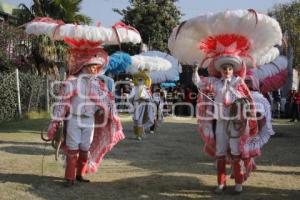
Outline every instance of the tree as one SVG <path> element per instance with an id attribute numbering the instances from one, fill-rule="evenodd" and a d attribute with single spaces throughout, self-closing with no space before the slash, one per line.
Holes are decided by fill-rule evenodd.
<path id="1" fill-rule="evenodd" d="M 80 24 L 90 24 L 92 20 L 91 19 L 90 17 L 80 14 L 80 5 L 82 1 L 83 0 L 54 0 L 50 1 L 50 6 L 53 8 L 49 10 L 49 15 L 56 19 L 60 19 L 64 21 L 66 23 L 72 23 L 74 22 Z"/>
<path id="2" fill-rule="evenodd" d="M 27 65 L 25 57 L 28 53 L 28 48 L 26 48 L 26 43 L 28 47 L 28 41 L 24 38 L 26 38 L 25 34 L 23 30 L 9 24 L 5 22 L 4 21 L 1 25 L 0 32 L 0 73 L 5 71 L 8 72 L 13 71 L 16 67 L 28 70 L 29 65 Z"/>
<path id="3" fill-rule="evenodd" d="M 288 40 L 288 44 L 292 46 L 294 51 L 294 66 L 299 66 L 300 64 L 300 2 L 299 0 L 295 0 L 290 3 L 282 4 L 278 4 L 273 7 L 271 11 L 269 11 L 269 15 L 277 19 L 281 26 L 283 33 L 287 36 Z"/>
<path id="4" fill-rule="evenodd" d="M 16 14 L 18 18 L 18 24 L 21 25 L 30 21 L 36 17 L 51 17 L 51 18 L 64 21 L 66 23 L 88 24 L 91 22 L 91 18 L 84 15 L 80 14 L 80 5 L 83 0 L 33 0 L 33 4 L 29 9 L 26 5 L 22 4 L 19 5 L 20 9 Z M 59 41 L 52 42 L 47 36 L 35 36 L 32 41 L 32 52 L 33 62 L 39 74 L 49 73 L 58 75 L 58 67 L 65 66 L 66 62 L 66 46 L 63 42 Z"/>
<path id="5" fill-rule="evenodd" d="M 141 34 L 144 43 L 148 44 L 149 48 L 163 51 L 167 51 L 167 44 L 168 38 L 172 30 L 179 22 L 180 18 L 182 15 L 175 5 L 176 0 L 129 0 L 130 5 L 125 9 L 120 10 L 118 9 L 112 9 L 123 17 L 122 21 L 127 24 L 131 25 L 138 29 Z"/>
<path id="6" fill-rule="evenodd" d="M 24 4 L 19 4 L 20 10 L 17 14 L 19 19 L 19 24 L 23 24 L 31 20 L 36 17 L 50 17 L 54 19 L 58 19 L 63 21 L 66 23 L 89 24 L 92 22 L 91 18 L 87 16 L 80 14 L 80 5 L 82 1 L 83 0 L 33 0 L 33 5 L 29 8 Z"/>

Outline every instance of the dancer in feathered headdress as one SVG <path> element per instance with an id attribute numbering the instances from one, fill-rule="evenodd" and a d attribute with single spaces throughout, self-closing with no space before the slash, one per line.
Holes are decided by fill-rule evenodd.
<path id="1" fill-rule="evenodd" d="M 133 65 L 127 71 L 133 75 L 133 79 L 134 87 L 130 95 L 133 101 L 134 107 L 133 122 L 134 120 L 134 131 L 137 139 L 141 140 L 144 133 L 145 129 L 150 129 L 155 124 L 156 115 L 158 111 L 156 106 L 153 100 L 152 94 L 150 89 L 152 81 L 149 73 L 155 71 L 163 71 L 167 70 L 171 68 L 171 63 L 163 58 L 156 57 L 152 57 L 140 55 L 132 56 Z M 153 133 L 155 129 L 151 129 L 150 132 Z"/>
<path id="2" fill-rule="evenodd" d="M 131 56 L 129 54 L 118 52 L 111 56 L 107 71 L 111 73 L 116 74 L 123 72 L 132 74 L 133 78 L 134 87 L 129 97 L 133 102 L 134 113 L 133 115 L 134 127 L 134 131 L 137 140 L 141 140 L 145 130 L 153 126 L 155 118 L 157 111 L 157 106 L 155 106 L 150 88 L 152 81 L 150 76 L 154 71 L 158 73 L 159 72 L 170 70 L 172 66 L 170 62 L 164 58 L 142 55 L 143 54 Z M 154 132 L 153 128 L 150 132 Z"/>
<path id="3" fill-rule="evenodd" d="M 179 73 L 183 72 L 182 71 L 182 68 L 180 64 L 176 58 L 164 52 L 158 51 L 146 51 L 140 54 L 143 55 L 153 57 L 157 57 L 165 59 L 169 61 L 172 65 L 170 69 L 169 70 L 161 71 L 154 71 L 149 73 L 150 77 L 152 81 L 152 84 L 161 84 L 160 86 L 164 85 L 164 86 L 168 85 L 168 86 L 172 84 L 176 86 L 175 81 L 179 81 Z M 153 126 L 151 126 L 150 131 L 152 133 L 156 132 L 158 125 L 163 122 L 164 115 L 163 110 L 164 112 L 164 105 L 166 104 L 165 99 L 166 101 L 166 94 L 164 90 L 162 89 L 157 88 L 156 90 L 152 90 L 153 92 L 153 101 L 156 105 L 157 109 L 157 112 L 155 118 L 155 122 Z"/>
<path id="4" fill-rule="evenodd" d="M 226 159 L 231 158 L 235 181 L 235 192 L 242 192 L 242 184 L 253 167 L 251 160 L 252 155 L 246 145 L 247 141 L 257 133 L 257 124 L 255 118 L 255 110 L 252 97 L 250 92 L 243 80 L 246 74 L 247 66 L 251 67 L 264 64 L 272 61 L 278 56 L 279 52 L 274 46 L 281 44 L 282 36 L 281 30 L 277 21 L 265 15 L 256 13 L 253 9 L 245 10 L 228 11 L 196 17 L 184 22 L 174 29 L 172 34 L 169 39 L 169 48 L 172 54 L 182 63 L 193 65 L 196 63 L 202 67 L 207 67 L 210 77 L 206 78 L 200 78 L 197 73 L 197 69 L 194 70 L 193 79 L 194 83 L 198 86 L 200 95 L 198 101 L 198 125 L 199 131 L 205 143 L 204 149 L 206 153 L 216 158 L 217 166 L 218 185 L 215 192 L 220 193 L 226 188 Z M 212 122 L 216 118 L 216 126 L 214 131 Z M 246 168 L 244 173 L 242 168 Z"/>
<path id="5" fill-rule="evenodd" d="M 115 106 L 114 97 L 103 81 L 101 74 L 108 61 L 108 55 L 101 47 L 102 44 L 117 44 L 123 42 L 130 42 L 137 43 L 141 42 L 141 38 L 138 32 L 132 27 L 119 23 L 110 28 L 83 25 L 65 24 L 60 21 L 56 21 L 49 18 L 38 18 L 26 24 L 26 33 L 38 35 L 43 34 L 47 35 L 54 40 L 64 40 L 70 47 L 69 51 L 70 57 L 68 64 L 68 69 L 69 77 L 64 84 L 57 102 L 54 106 L 51 123 L 48 129 L 48 140 L 56 140 L 59 131 L 57 131 L 61 123 L 65 120 L 66 130 L 66 135 L 62 142 L 60 136 L 58 139 L 59 147 L 61 143 L 61 148 L 66 156 L 66 167 L 65 172 L 66 186 L 73 186 L 75 179 L 80 182 L 90 182 L 82 177 L 87 173 L 92 173 L 96 172 L 105 154 L 112 149 L 114 145 L 124 138 L 120 120 L 117 115 Z"/>

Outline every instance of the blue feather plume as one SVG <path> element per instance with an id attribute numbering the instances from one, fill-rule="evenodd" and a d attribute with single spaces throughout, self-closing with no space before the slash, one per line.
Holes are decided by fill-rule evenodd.
<path id="1" fill-rule="evenodd" d="M 122 52 L 118 51 L 120 52 L 113 53 L 115 54 L 110 55 L 109 60 L 109 62 L 107 66 L 106 67 L 106 73 L 119 74 L 126 71 L 127 67 L 131 66 L 132 62 L 131 57 L 129 54 Z"/>
<path id="2" fill-rule="evenodd" d="M 160 87 L 165 88 L 176 87 L 176 83 L 174 82 L 162 82 L 164 83 L 160 83 Z"/>

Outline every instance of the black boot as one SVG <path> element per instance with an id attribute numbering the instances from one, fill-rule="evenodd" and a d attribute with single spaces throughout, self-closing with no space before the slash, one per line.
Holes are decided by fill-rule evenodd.
<path id="1" fill-rule="evenodd" d="M 75 184 L 74 180 L 70 180 L 66 179 L 66 182 L 64 184 L 65 187 L 70 187 L 74 186 L 74 182 Z"/>
<path id="2" fill-rule="evenodd" d="M 80 182 L 90 182 L 90 180 L 86 179 L 85 179 L 81 176 L 76 176 L 76 180 Z"/>

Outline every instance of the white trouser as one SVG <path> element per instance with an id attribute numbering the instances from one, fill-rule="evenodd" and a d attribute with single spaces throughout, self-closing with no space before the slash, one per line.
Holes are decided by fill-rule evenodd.
<path id="1" fill-rule="evenodd" d="M 72 115 L 72 117 L 68 120 L 67 125 L 67 130 L 66 143 L 67 147 L 71 150 L 77 150 L 79 149 L 84 151 L 88 151 L 92 142 L 94 133 L 94 129 L 95 123 L 94 116 L 88 117 L 82 117 L 74 115 Z"/>
<path id="2" fill-rule="evenodd" d="M 216 127 L 216 132 L 215 130 L 216 136 L 216 156 L 225 156 L 227 155 L 228 147 L 230 147 L 230 151 L 232 155 L 240 155 L 239 144 L 239 138 L 229 138 L 227 132 L 227 123 L 229 123 L 225 120 L 217 120 Z M 236 131 L 230 130 L 228 131 L 231 131 L 231 135 L 235 136 L 237 134 Z"/>

